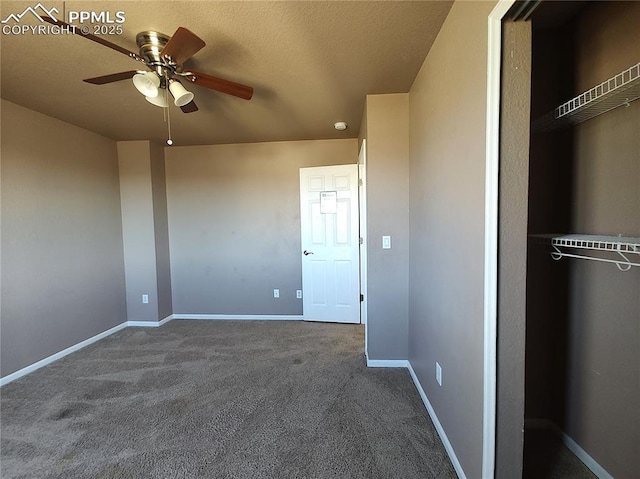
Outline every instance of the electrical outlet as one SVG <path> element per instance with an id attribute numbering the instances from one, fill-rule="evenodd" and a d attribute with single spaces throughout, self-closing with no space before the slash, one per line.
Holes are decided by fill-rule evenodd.
<path id="1" fill-rule="evenodd" d="M 298 299 L 302 299 L 302 290 L 296 290 L 296 298 Z"/>
<path id="2" fill-rule="evenodd" d="M 143 294 L 142 297 L 142 303 L 144 304 L 148 304 L 149 302 L 149 296 L 147 294 Z"/>
<path id="3" fill-rule="evenodd" d="M 440 387 L 441 385 L 442 387 L 442 369 L 439 363 L 437 361 L 435 365 L 436 373 L 436 380 Z"/>
<path id="4" fill-rule="evenodd" d="M 275 298 L 279 298 L 280 296 L 280 290 L 278 289 L 274 289 L 273 292 L 273 297 Z"/>

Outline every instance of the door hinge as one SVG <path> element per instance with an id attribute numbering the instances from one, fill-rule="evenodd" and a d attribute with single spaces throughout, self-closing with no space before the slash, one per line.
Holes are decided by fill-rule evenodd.
<path id="1" fill-rule="evenodd" d="M 364 240 L 361 236 L 359 239 L 359 244 L 362 244 L 360 245 L 364 244 Z"/>
<path id="2" fill-rule="evenodd" d="M 362 294 L 360 294 L 360 302 L 363 302 L 364 300 L 364 295 Z"/>
<path id="3" fill-rule="evenodd" d="M 358 186 L 363 186 L 363 181 L 362 179 L 358 179 Z"/>

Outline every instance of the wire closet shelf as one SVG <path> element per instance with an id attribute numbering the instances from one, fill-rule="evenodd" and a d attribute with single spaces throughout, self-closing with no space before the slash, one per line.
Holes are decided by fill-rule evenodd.
<path id="1" fill-rule="evenodd" d="M 585 121 L 612 110 L 621 106 L 628 106 L 640 97 L 640 62 L 618 74 L 557 107 L 554 111 L 535 120 L 532 126 L 535 131 L 546 131 L 569 126 Z"/>
<path id="2" fill-rule="evenodd" d="M 640 238 L 634 237 L 590 235 L 574 234 L 563 235 L 541 234 L 529 236 L 537 243 L 550 245 L 552 249 L 550 253 L 552 258 L 557 261 L 565 257 L 612 263 L 616 265 L 620 271 L 628 271 L 633 267 L 640 267 Z M 610 253 L 608 257 L 594 254 L 594 252 L 603 252 Z"/>

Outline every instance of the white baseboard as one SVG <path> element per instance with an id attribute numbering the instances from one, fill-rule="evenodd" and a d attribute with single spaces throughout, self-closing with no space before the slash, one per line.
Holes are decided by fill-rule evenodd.
<path id="1" fill-rule="evenodd" d="M 241 315 L 173 314 L 159 321 L 127 321 L 122 323 L 117 326 L 85 340 L 50 356 L 19 370 L 4 377 L 0 378 L 0 387 L 47 365 L 61 358 L 81 349 L 114 333 L 127 327 L 159 327 L 174 319 L 194 319 L 217 320 L 302 320 L 304 316 L 298 315 Z"/>
<path id="2" fill-rule="evenodd" d="M 409 361 L 407 361 L 407 366 L 410 374 L 423 402 L 440 437 L 447 453 L 459 478 L 462 479 L 467 479 L 463 469 L 447 436 L 435 412 L 428 399 L 424 390 L 421 385 L 419 380 Z"/>
<path id="3" fill-rule="evenodd" d="M 367 367 L 376 368 L 407 368 L 431 419 L 442 441 L 446 451 L 450 459 L 457 474 L 460 479 L 466 479 L 466 475 L 444 430 L 420 383 L 414 370 L 408 360 L 375 360 L 369 359 L 365 351 L 365 354 Z"/>
<path id="4" fill-rule="evenodd" d="M 160 327 L 173 319 L 173 314 L 159 321 L 126 321 L 110 329 L 74 345 L 50 356 L 30 365 L 4 377 L 0 378 L 0 387 L 13 381 L 51 363 L 85 347 L 102 339 L 114 333 L 127 327 Z"/>
<path id="5" fill-rule="evenodd" d="M 184 314 L 178 313 L 172 315 L 172 319 L 207 320 L 281 320 L 295 320 L 300 321 L 305 318 L 301 315 L 237 315 L 215 314 Z"/>
<path id="6" fill-rule="evenodd" d="M 613 479 L 613 477 L 570 437 L 566 433 L 562 432 L 562 439 L 567 448 L 573 452 L 599 479 Z"/>
<path id="7" fill-rule="evenodd" d="M 19 370 L 0 379 L 0 387 L 45 366 L 74 352 L 79 350 L 108 336 L 127 327 L 128 323 L 124 322 L 112 328 L 87 339 L 39 361 Z"/>
<path id="8" fill-rule="evenodd" d="M 539 429 L 548 429 L 559 437 L 567 448 L 579 459 L 583 462 L 588 469 L 600 479 L 614 479 L 612 475 L 610 474 L 596 461 L 577 443 L 569 436 L 555 423 L 548 419 L 541 419 L 531 418 L 525 420 L 525 427 Z"/>
<path id="9" fill-rule="evenodd" d="M 373 360 L 367 358 L 367 367 L 374 368 L 408 368 L 408 360 Z"/>
<path id="10" fill-rule="evenodd" d="M 174 319 L 174 315 L 170 315 L 165 318 L 159 321 L 127 321 L 126 325 L 129 327 L 159 327 Z"/>

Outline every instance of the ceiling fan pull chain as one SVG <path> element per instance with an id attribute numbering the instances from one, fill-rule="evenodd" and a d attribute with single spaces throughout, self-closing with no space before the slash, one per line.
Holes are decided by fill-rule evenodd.
<path id="1" fill-rule="evenodd" d="M 170 112 L 170 108 L 168 107 L 166 108 L 167 112 L 167 118 L 168 132 L 168 136 L 167 143 L 170 147 L 173 143 L 173 141 L 171 135 L 171 127 Z"/>
<path id="2" fill-rule="evenodd" d="M 168 129 L 168 136 L 167 143 L 170 147 L 173 143 L 173 141 L 171 135 L 171 130 L 170 109 L 168 99 L 168 94 L 169 76 L 168 72 L 165 70 L 166 83 L 167 87 L 165 89 L 165 95 L 167 107 L 166 108 L 166 113 Z"/>

